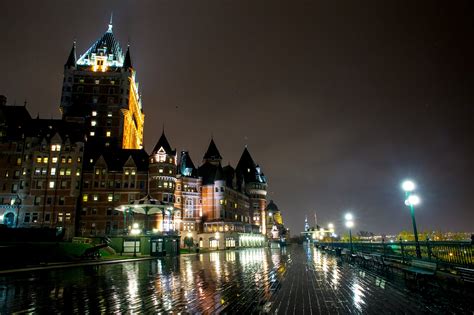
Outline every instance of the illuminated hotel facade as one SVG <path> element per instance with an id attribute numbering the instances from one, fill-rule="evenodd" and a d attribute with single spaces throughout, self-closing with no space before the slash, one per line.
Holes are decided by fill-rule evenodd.
<path id="1" fill-rule="evenodd" d="M 120 210 L 136 201 L 149 200 L 173 210 L 154 213 L 146 218 L 146 227 L 161 233 L 180 233 L 183 245 L 186 237 L 200 247 L 222 248 L 261 245 L 272 228 L 273 219 L 268 217 L 266 177 L 245 147 L 236 168 L 230 165 L 222 166 L 222 156 L 212 138 L 201 164 L 196 167 L 188 152 L 174 150 L 163 132 L 151 153 L 147 153 L 143 148 L 143 129 L 145 117 L 128 46 L 125 55 L 114 37 L 111 22 L 106 32 L 77 59 L 75 42 L 64 66 L 64 76 L 60 106 L 62 120 L 32 119 L 25 107 L 6 105 L 6 99 L 2 99 L 0 110 L 0 147 L 4 148 L 0 160 L 0 169 L 5 178 L 0 178 L 0 219 L 0 223 L 12 227 L 46 227 L 67 229 L 66 237 L 81 236 L 104 236 L 125 235 L 130 232 L 133 223 L 144 225 L 145 215 Z"/>

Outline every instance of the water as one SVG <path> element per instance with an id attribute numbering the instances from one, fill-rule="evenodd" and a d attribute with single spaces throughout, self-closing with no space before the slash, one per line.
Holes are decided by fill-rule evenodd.
<path id="1" fill-rule="evenodd" d="M 134 262 L 63 269 L 17 274 L 0 277 L 0 313 L 24 312 L 31 313 L 154 313 L 162 312 L 207 313 L 225 312 L 230 313 L 268 312 L 301 314 L 322 313 L 378 313 L 383 311 L 398 312 L 443 312 L 452 309 L 439 298 L 431 299 L 410 291 L 396 279 L 391 279 L 363 269 L 343 263 L 336 258 L 311 248 L 304 248 L 299 245 L 294 245 L 285 250 L 262 248 L 224 251 Z"/>

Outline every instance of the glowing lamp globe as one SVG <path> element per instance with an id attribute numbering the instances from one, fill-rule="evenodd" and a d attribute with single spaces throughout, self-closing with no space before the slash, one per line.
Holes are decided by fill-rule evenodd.
<path id="1" fill-rule="evenodd" d="M 347 228 L 352 228 L 354 226 L 354 222 L 352 221 L 347 221 L 345 224 Z"/>
<path id="2" fill-rule="evenodd" d="M 402 183 L 402 189 L 407 192 L 411 192 L 411 191 L 415 190 L 416 186 L 414 182 L 410 180 L 407 180 Z"/>
<path id="3" fill-rule="evenodd" d="M 352 221 L 353 219 L 353 217 L 351 213 L 347 213 L 346 215 L 345 213 L 345 220 L 348 221 Z"/>

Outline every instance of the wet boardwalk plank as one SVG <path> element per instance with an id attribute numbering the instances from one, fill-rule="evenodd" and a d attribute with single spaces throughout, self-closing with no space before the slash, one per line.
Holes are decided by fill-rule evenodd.
<path id="1" fill-rule="evenodd" d="M 391 313 L 418 314 L 473 313 L 473 306 L 461 298 L 455 299 L 448 290 L 433 290 L 427 293 L 409 290 L 400 277 L 389 277 L 374 270 L 365 269 L 342 262 L 335 257 L 312 248 L 293 245 L 284 250 L 254 249 L 218 252 L 121 264 L 26 273 L 0 277 L 0 315 L 16 312 L 41 313 L 194 313 L 208 314 L 215 313 L 241 314 L 260 313 L 283 314 L 380 314 Z"/>

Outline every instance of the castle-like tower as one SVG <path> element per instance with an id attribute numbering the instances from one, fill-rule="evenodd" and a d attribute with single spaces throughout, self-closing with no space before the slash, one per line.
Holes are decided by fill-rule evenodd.
<path id="1" fill-rule="evenodd" d="M 249 197 L 250 209 L 250 213 L 253 223 L 260 226 L 260 230 L 262 234 L 265 234 L 267 229 L 266 210 L 267 181 L 259 166 L 255 163 L 246 146 L 245 148 L 235 170 L 238 190 L 243 190 Z"/>
<path id="2" fill-rule="evenodd" d="M 76 44 L 74 43 L 64 68 L 64 77 L 60 109 L 64 120 L 73 121 L 84 121 L 86 130 L 87 142 L 99 146 L 110 146 L 127 149 L 140 149 L 143 145 L 143 137 L 144 115 L 137 83 L 135 79 L 136 73 L 132 65 L 129 46 L 124 54 L 112 31 L 113 26 L 111 20 L 106 31 L 86 52 L 76 59 Z"/>

